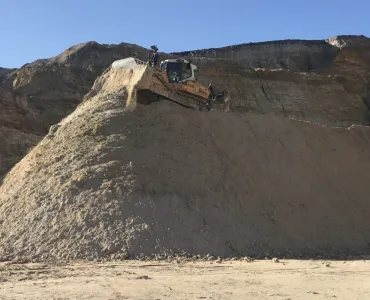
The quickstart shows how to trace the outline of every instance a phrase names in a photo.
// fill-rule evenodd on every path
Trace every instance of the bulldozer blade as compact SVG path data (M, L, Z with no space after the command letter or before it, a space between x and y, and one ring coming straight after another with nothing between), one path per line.
M129 58L118 60L113 62L111 66L112 69L125 69L134 68L138 65L147 65L147 63L138 59L131 57Z
M155 69L145 62L140 60L136 58L131 57L124 59L118 60L113 62L110 68L113 72L121 70L127 71L131 70L132 74L136 74L132 76L137 78L135 81L135 89L140 90L150 89L152 83L152 79L154 72L155 74Z

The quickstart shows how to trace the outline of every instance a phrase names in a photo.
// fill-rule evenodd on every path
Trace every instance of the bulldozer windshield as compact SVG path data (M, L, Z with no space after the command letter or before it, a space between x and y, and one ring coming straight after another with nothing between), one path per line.
M192 77L192 70L190 64L182 62L165 62L161 64L161 70L167 72L167 74L168 78L171 83L178 82L185 80L188 78Z

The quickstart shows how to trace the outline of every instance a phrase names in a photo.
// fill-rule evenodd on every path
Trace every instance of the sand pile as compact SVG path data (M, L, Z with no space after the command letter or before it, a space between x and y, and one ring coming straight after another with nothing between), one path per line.
M93 86L84 98L85 101L99 94L104 97L110 96L114 92L117 96L124 95L124 91L128 92L125 96L126 107L135 108L137 103L136 101L137 97L137 88L141 89L150 87L153 70L146 65L135 64L134 59L123 59L113 63L110 67L106 69L101 76L96 79ZM124 61L128 61L125 65L125 69L120 68L120 67ZM130 66L135 68L129 68Z
M254 256L277 255L291 256L344 255L369 252L370 174L370 132L368 128L339 129L327 128L281 118L250 114L239 115L232 113L191 111L168 101L127 107L128 89L114 82L124 82L129 86L135 86L136 74L110 71L97 80L93 89L84 103L50 132L6 177L0 189L0 257L7 260L16 257L51 258L121 258L145 255L170 255L174 253L211 254L223 256L250 255Z

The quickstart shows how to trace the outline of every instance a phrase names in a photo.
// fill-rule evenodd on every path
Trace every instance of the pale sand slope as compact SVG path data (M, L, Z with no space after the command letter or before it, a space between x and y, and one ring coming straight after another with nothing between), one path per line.
M275 263L269 261L243 262L225 262L220 264L207 262L198 262L194 263L138 262L132 261L116 263L76 263L57 265L28 264L24 265L0 265L0 299L6 300L17 299L37 300L41 299L120 300L126 299L139 300L171 299L176 300L184 299L245 300L260 299L293 300L309 300L314 299L323 300L336 299L341 300L370 299L370 261L282 261Z
M194 112L165 100L147 106L135 105L126 108L127 91L119 84L105 82L103 77L96 81L94 93L69 116L20 162L10 172L0 188L0 258L7 260L16 257L44 258L48 257L71 258L133 257L141 255L169 255L182 252L226 256L248 255L260 257L273 255L291 257L322 255L327 256L369 253L370 231L370 151L370 132L369 128L337 129L321 127L284 118L249 114L240 115L220 112ZM103 75L132 87L138 82L135 74L109 72Z

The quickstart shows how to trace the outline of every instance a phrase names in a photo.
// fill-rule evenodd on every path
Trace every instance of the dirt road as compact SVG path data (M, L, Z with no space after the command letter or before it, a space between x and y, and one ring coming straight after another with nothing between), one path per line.
M305 261L281 260L277 263L269 260L248 262L233 261L217 263L213 262L141 262L135 261L100 263L35 264L12 265L1 263L0 268L0 299L56 299L110 299L114 300L123 299L231 299L285 299L370 299L369 281L370 277L370 261Z

